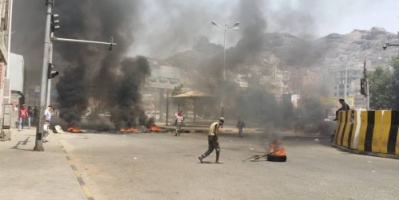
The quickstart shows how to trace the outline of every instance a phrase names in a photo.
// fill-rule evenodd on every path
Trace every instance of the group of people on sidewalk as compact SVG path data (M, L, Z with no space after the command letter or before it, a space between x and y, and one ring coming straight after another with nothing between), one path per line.
M18 119L19 124L18 126L18 130L21 131L23 130L27 119L28 119L28 126L30 129L31 125L31 121L33 118L35 122L39 120L35 117L33 108L28 109L24 103L23 105L21 105L18 111ZM49 133L50 127L50 123L53 111L54 111L53 107L50 105L49 105L44 112L43 133L44 133L43 138L43 142L48 142L47 138Z
M29 129L33 123L36 123L37 113L37 109L35 109L32 107L26 107L26 105L24 104L20 106L20 107L18 110L18 127L19 131L23 130L24 126L27 125Z

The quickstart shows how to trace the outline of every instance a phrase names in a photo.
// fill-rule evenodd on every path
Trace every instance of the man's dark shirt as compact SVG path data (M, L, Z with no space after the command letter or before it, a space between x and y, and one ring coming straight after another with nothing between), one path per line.
M344 102L340 110L345 110L343 111L350 110L350 106L345 102Z

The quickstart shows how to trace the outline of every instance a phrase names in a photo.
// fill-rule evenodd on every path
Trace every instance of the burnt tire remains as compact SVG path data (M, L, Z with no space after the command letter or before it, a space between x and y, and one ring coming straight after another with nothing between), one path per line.
M268 155L267 157L267 161L276 162L286 162L287 158L284 154L284 156L271 155Z

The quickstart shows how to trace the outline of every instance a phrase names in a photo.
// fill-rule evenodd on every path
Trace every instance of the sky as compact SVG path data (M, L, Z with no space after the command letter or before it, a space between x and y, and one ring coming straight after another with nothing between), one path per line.
M390 32L397 33L399 29L399 1L395 0L273 0L265 1L247 0L259 4L259 9L266 20L267 25L266 32L287 32L300 37L318 38L333 33L338 33L342 34L349 33L355 29L369 30L373 27L381 27ZM145 24L145 30L136 34L136 42L130 52L133 54L155 55L163 57L168 56L168 52L181 51L192 48L196 41L194 38L201 36L207 37L211 42L223 45L223 31L214 26L209 23L213 20L221 25L226 21L230 25L235 23L240 17L239 9L240 5L240 0L189 0L181 1L171 0L167 1L151 0L146 1L146 10L142 17L143 24ZM243 34L239 31L229 31L226 36L227 47L235 46L237 42ZM160 38L166 38L165 43L155 44L151 44L151 41L155 41ZM179 45L170 45L166 43L174 41ZM165 48L164 45L174 46L170 48Z
M131 33L134 37L127 52L127 56L141 55L156 58L164 58L192 48L198 42L200 37L207 37L211 43L223 45L223 31L210 23L214 21L221 25L225 22L230 25L240 20L240 29L226 32L226 48L235 46L240 39L244 37L246 27L260 24L258 31L269 32L286 32L302 38L312 40L333 33L347 34L356 29L369 30L373 27L381 27L388 31L396 34L399 29L399 0L393 0L112 0L132 7L131 24L125 24L133 29ZM12 52L24 55L27 63L34 65L34 69L39 69L42 61L42 49L44 30L45 11L44 0L14 0L14 5L12 31ZM61 31L55 34L66 33L64 37L70 37L88 32L89 28L73 35L68 34L68 30L73 23L69 20L74 17L69 14L77 11L73 11L60 14ZM73 4L74 1L66 1L56 0L54 8L55 13L65 4ZM89 19L81 19L95 26L97 16L94 12ZM115 35L106 35L106 41L113 36L116 43L123 41ZM85 0L85 4L90 4L91 8L99 2ZM90 34L82 38L75 39L93 39ZM116 24L122 23L115 20ZM28 32L30 37L25 37Z

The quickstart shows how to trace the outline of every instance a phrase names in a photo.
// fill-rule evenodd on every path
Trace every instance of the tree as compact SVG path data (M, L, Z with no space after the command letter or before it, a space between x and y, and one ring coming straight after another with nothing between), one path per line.
M391 98L393 91L393 73L388 69L378 66L375 71L376 72L370 73L369 80L369 90L371 95L370 98L370 107L374 108L375 109L391 109L393 105L392 104L392 98Z
M392 109L395 110L399 110L399 79L396 77L399 77L399 56L398 56L394 58L393 57L392 62L393 72L391 78L391 91L390 95L391 97Z

